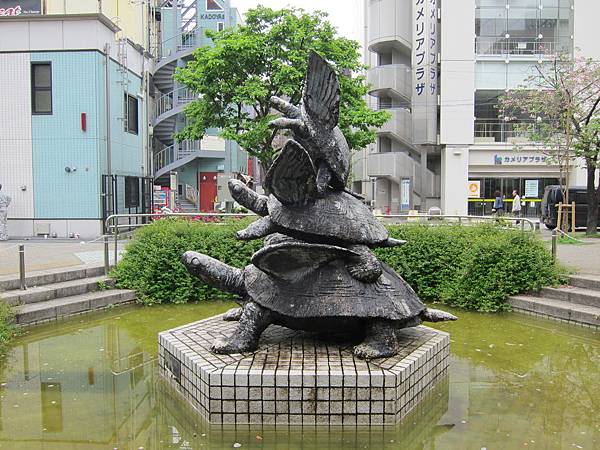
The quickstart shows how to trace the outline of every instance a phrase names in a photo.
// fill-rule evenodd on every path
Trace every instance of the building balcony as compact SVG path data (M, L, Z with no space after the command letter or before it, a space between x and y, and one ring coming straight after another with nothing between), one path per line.
M540 134L544 131L533 120L513 122L509 122L498 120L488 120L480 119L475 121L475 144L513 143L514 144L532 142L532 135Z
M570 38L564 38L557 40L531 39L521 38L483 37L477 37L475 41L475 54L478 56L490 56L505 57L511 55L521 57L529 57L537 59L541 57L553 55L565 52L572 53L572 43Z
M401 64L393 64L374 67L368 70L367 75L367 80L371 87L368 93L376 98L381 95L390 96L399 96L407 100L411 100L412 90L412 73L409 66Z
M367 173L369 177L386 179L400 185L402 179L407 178L414 180L421 179L421 164L404 152L387 152L383 153L370 153L367 158ZM426 177L421 188L435 196L439 196L439 189L440 183L439 176L427 168L425 173Z
M407 153L401 152L387 152L383 153L370 153L368 156L367 167L368 177L385 178L400 184L401 178L409 178L414 176L417 164Z
M383 125L378 131L378 135L389 137L412 147L412 114L407 108L382 108L389 112L392 116L390 120Z
M389 46L390 44L399 48L411 50L412 30L412 6L411 2L400 2L395 0L368 1L368 44L369 50L377 52L383 46Z

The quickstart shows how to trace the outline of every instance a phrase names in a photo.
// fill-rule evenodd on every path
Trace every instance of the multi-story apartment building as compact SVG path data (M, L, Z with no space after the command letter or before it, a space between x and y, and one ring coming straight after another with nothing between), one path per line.
M218 137L218 130L210 130L201 141L176 141L173 136L186 125L184 107L195 98L193 93L172 79L176 67L184 67L196 48L213 44L205 34L207 29L219 31L240 23L241 19L236 9L231 7L229 0L197 0L175 1L168 0L162 2L158 11L159 25L159 50L153 74L153 83L155 87L155 113L152 121L154 150L154 177L157 184L176 188L179 199L185 198L202 211L213 211L216 202L230 200L225 182L233 173L247 173L247 156L236 143Z
M9 234L14 237L38 235L91 237L101 234L104 217L113 212L140 212L150 209L151 189L148 127L148 70L152 62L149 54L153 16L147 2L120 0L1 0L0 6L0 81L3 91L0 113L0 183L13 200L9 213Z
M427 210L430 206L440 206L445 214L482 214L490 211L492 194L498 189L508 198L513 189L518 189L527 202L525 212L532 216L537 214L545 185L558 184L559 168L551 163L544 148L532 144L519 134L514 123L499 118L498 99L505 91L523 85L534 67L547 61L551 53L565 51L574 54L576 48L586 57L600 58L600 47L593 35L594 20L600 13L600 2L584 0L365 0L370 92L372 107L389 110L393 117L378 133L377 144L356 155L354 163L354 188L374 200L377 209L394 213L411 209ZM570 185L585 185L584 170L574 167L570 176Z

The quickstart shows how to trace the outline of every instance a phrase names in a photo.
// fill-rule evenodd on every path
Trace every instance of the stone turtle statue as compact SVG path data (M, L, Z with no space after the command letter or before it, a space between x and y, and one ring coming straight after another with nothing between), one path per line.
M403 328L417 326L423 321L455 320L456 316L437 310L427 308L403 279L386 265L382 264L382 274L373 282L360 281L352 276L346 265L360 255L347 248L332 245L301 242L281 235L274 235L263 248L253 255L251 264L242 269L234 268L206 255L188 251L183 256L183 262L191 273L209 284L240 296L243 307L231 310L225 315L226 320L240 320L236 330L227 340L216 340L210 351L227 354L251 352L257 349L261 333L272 323L294 329L340 335L350 335L361 341L353 349L357 357L367 359L393 356L397 351L398 344L397 331Z
M265 237L265 246L252 256L251 263L243 269L231 267L211 257L193 252L186 252L182 259L189 272L209 284L240 296L242 307L227 312L225 319L239 321L237 328L228 339L215 341L211 351L226 354L248 352L256 349L262 332L271 324L320 333L351 335L359 340L354 349L355 356L366 359L392 356L397 353L398 342L397 331L427 321L455 320L456 316L440 311L426 308L408 284L388 266L381 263L370 249L376 247L393 247L405 243L389 237L388 232L358 197L345 188L350 166L348 144L337 126L339 111L339 87L335 72L314 52L310 55L302 103L299 108L277 98L272 99L273 105L287 116L271 122L274 128L289 128L293 134L268 170L263 184L270 195L260 195L234 179L228 183L233 199L262 217L237 234L238 239L248 240Z

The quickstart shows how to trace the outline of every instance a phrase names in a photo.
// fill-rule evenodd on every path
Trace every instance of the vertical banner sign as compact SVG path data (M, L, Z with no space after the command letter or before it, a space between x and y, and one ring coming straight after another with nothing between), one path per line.
M31 15L41 15L41 0L0 0L0 16L8 16Z
M410 209L410 194L411 184L410 179L402 179L401 182L401 208L400 208L402 211Z
M437 144L437 131L438 63L438 38L439 34L437 16L438 0L413 0L413 27L412 60L413 84L412 105L413 127L413 144Z

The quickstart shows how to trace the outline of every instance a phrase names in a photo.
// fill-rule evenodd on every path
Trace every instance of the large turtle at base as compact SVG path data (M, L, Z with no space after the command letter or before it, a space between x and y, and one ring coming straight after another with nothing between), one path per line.
M229 312L226 318L240 320L236 330L227 340L217 340L210 350L216 353L242 353L256 350L261 333L272 323L299 330L344 332L363 337L362 342L354 347L355 355L365 359L393 356L397 351L397 330L418 325L423 321L456 320L453 315L440 311L426 308L408 284L387 265L382 265L382 274L374 282L363 282L353 277L347 267L347 263L360 255L347 248L332 245L308 243L283 238L272 240L263 248L253 255L251 264L242 269L234 268L206 255L188 251L183 255L182 260L190 273L212 285L241 296L244 304L243 308Z

